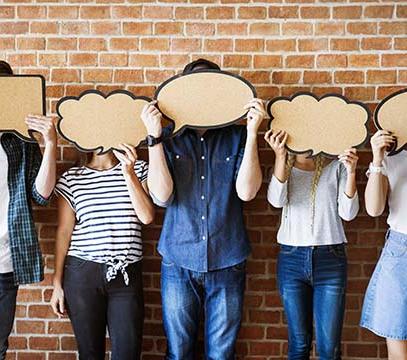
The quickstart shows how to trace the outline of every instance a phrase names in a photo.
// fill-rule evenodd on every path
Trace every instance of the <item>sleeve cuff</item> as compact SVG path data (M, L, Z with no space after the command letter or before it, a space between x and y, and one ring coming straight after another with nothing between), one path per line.
M164 202L156 198L154 194L150 191L149 192L150 196L153 201L154 204L160 207L161 207L165 208L169 206L173 200L174 196L174 193L172 193L168 200Z
M51 196L51 195L47 198L43 197L38 191L36 188L35 183L34 184L32 188L32 197L35 202L39 205L42 206L46 206L50 202Z

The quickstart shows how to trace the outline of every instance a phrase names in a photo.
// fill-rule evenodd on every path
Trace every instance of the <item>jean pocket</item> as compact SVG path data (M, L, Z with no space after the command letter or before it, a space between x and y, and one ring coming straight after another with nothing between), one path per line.
M342 244L340 245L334 245L329 247L329 251L335 256L339 258L346 258L347 254L346 253L346 249L344 245Z
M246 269L246 261L244 261L231 267L231 270L235 272L244 272Z
M170 261L166 259L162 259L161 263L163 267L164 266L167 267L171 267L175 266L175 263Z
M390 239L386 242L384 249L384 252L385 256L393 257L400 258L398 257L403 257L406 253L407 249L407 245L399 243Z
M67 256L65 260L65 268L69 268L76 269L81 268L89 261L84 259L72 256Z
M293 246L280 244L280 253L283 254L291 254L295 252L297 248L297 246Z

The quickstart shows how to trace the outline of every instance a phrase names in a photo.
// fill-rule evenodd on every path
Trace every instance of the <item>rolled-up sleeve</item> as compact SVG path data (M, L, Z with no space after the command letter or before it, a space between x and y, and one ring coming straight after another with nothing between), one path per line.
M269 202L273 207L280 208L284 207L287 203L287 195L288 181L282 182L281 182L273 175L269 184L267 195L267 198Z
M350 221L354 219L357 215L359 211L359 199L357 190L351 199L345 192L346 188L347 176L346 170L344 166L341 166L339 183L338 204L338 211L339 215L342 219L346 221Z

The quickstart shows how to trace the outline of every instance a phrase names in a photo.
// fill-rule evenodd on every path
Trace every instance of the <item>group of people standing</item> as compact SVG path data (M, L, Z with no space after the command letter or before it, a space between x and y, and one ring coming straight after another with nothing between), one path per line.
M29 116L26 125L42 134L45 146L43 156L37 144L24 143L11 133L1 134L0 161L0 359L4 359L13 322L18 285L41 281L43 275L41 257L31 212L31 198L41 205L46 204L54 188L58 196L58 226L56 235L55 268L51 306L57 315L69 314L77 342L80 360L104 360L106 327L110 334L113 360L139 359L141 353L144 311L142 276L142 225L154 221L154 204L167 208L157 251L162 255L161 270L162 315L167 344L166 359L189 360L195 358L200 319L204 315L205 358L209 360L230 360L235 358L235 345L241 323L246 277L246 260L251 250L243 219L243 202L254 199L262 185L262 173L259 161L257 138L259 127L266 115L262 99L254 99L248 104L247 126L233 125L218 129L187 129L177 136L169 137L171 129L162 127L162 117L154 101L146 105L141 116L149 135L149 163L139 160L135 149L123 143L118 151L84 156L83 163L66 171L56 183L55 172L57 138L53 122L47 117ZM346 240L342 220L349 221L358 216L359 204L356 182L357 151L349 148L336 159L288 154L285 146L289 133L269 130L264 137L274 152L275 162L267 196L269 203L283 211L277 239L280 245L277 276L279 289L288 325L288 356L290 360L309 359L315 325L317 354L321 360L341 359L341 333L344 317L347 273ZM381 215L388 199L390 213L386 244L368 287L362 313L361 325L386 338L390 359L407 359L407 278L404 267L407 263L407 188L407 155L404 151L390 158L385 154L395 139L391 133L381 130L372 137L373 160L369 168L365 199L367 212L373 216ZM185 66L184 73L205 69L220 69L217 65L203 58ZM0 63L0 73L13 73L7 63Z

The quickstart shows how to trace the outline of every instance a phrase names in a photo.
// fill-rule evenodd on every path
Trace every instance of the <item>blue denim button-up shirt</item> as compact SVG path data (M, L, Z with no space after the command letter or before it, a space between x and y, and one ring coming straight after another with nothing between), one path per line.
M39 194L35 186L35 182L42 160L42 155L39 147L37 143L29 143L21 140L12 134L4 133L0 139L1 145L4 149L7 155L8 161L8 182L10 199L9 200L8 223L9 238L14 272L14 280L15 284L27 284L41 281L44 277L43 270L43 262L32 213L31 200L33 200L40 205L46 205L49 201Z
M187 129L180 134L163 142L168 165L174 182L174 192L168 204L160 204L167 207L158 249L161 255L168 261L174 262L179 266L198 272L205 272L232 266L244 261L250 252L250 247L243 219L242 202L237 194L235 186L238 172L242 161L246 137L246 127L234 125L223 128L206 131L202 138L195 130Z

